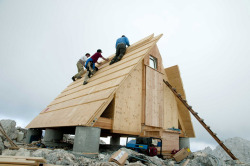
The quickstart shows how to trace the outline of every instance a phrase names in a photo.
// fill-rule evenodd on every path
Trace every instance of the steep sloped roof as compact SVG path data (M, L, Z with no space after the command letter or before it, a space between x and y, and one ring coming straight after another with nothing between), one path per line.
M162 35L156 36L155 38L153 34L135 43L128 47L127 51L122 60L110 66L109 63L105 63L101 66L100 66L98 71L93 77L89 79L89 84L82 86L83 79L73 82L55 99L36 117L27 125L27 128L37 128L52 127L75 126L89 126L93 125L93 121L96 121L103 112L108 105L112 100L116 91L121 85L124 81L137 65L153 47ZM113 54L111 58L114 56Z

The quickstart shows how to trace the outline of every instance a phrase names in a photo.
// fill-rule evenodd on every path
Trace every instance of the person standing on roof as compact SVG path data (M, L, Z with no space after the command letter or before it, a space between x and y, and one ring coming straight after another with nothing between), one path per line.
M122 37L117 39L115 47L116 49L116 53L115 57L111 60L110 65L111 65L116 62L120 61L124 55L126 51L126 44L129 47L130 46L128 38L124 35L122 35Z
M74 81L77 79L75 78L79 79L83 78L81 77L84 72L84 68L83 65L84 67L87 60L90 56L89 52L88 54L87 52L85 55L81 57L77 63L77 65L78 73L73 76L72 79Z
M84 85L88 83L87 81L91 76L92 74L93 76L98 69L99 68L95 67L95 63L99 63L97 64L101 65L101 63L97 62L99 58L101 58L106 61L109 61L109 58L104 58L101 53L102 53L102 50L100 49L98 49L97 52L88 59L85 65L86 70L87 68L87 73L85 74L85 78L83 84Z

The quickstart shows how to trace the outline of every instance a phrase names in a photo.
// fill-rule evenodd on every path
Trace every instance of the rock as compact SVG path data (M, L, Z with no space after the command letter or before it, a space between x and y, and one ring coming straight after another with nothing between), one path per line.
M15 127L16 126L16 122L13 120L1 120L0 122L2 125L5 131L9 138L13 140L17 138L17 131ZM6 139L4 136L4 140ZM2 135L1 132L0 135Z
M23 139L23 141L26 137L28 130L29 129L22 128L18 126L17 128L16 126L16 128L18 132L22 132L24 134Z
M10 143L8 141L4 141L4 146L7 147L11 147Z
M175 161L169 160L165 160L164 163L166 166L175 166Z
M152 162L156 165L164 165L164 163L162 159L157 157L158 156L153 156L155 157L148 157L151 161Z
M246 163L250 163L250 157L249 159L250 149L250 141L244 139L239 137L233 137L235 138L231 138L224 141L224 143L232 152L239 160ZM203 153L204 151L217 157L217 158L221 158L223 160L231 160L231 157L218 145L215 149L211 151L206 149L202 150Z
M17 152L17 150L13 150L5 149L2 153L3 156L15 156L15 155Z
M21 148L18 150L17 151L15 155L16 156L23 156L30 157L31 156L31 152L29 150L22 148Z
M24 133L21 131L19 131L17 135L17 142L22 142L24 138Z

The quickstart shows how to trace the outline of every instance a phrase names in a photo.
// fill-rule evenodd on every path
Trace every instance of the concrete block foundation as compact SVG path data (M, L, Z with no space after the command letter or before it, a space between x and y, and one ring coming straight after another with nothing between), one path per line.
M101 129L96 127L89 127L77 126L76 128L73 149L74 152L80 152L86 154L84 155L93 156L98 155L99 151L99 145Z
M61 130L51 129L46 129L44 138L44 142L58 142L63 139L63 132Z
M112 136L110 139L110 145L120 145L120 136Z
M185 148L189 148L190 150L190 142L189 138L180 137L179 139L179 143L180 149Z
M38 129L28 129L25 141L25 143L29 144L33 141L39 141L41 139L42 135L42 130Z

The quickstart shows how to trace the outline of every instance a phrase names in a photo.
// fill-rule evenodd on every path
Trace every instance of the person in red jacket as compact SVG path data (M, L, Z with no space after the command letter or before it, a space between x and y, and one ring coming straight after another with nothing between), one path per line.
M98 59L101 58L106 61L109 61L109 58L104 58L101 53L102 53L102 50L100 49L98 49L96 53L89 58L86 62L85 67L87 70L86 75L85 73L85 78L83 84L84 85L85 85L89 82L86 81L92 76L90 75L94 75L97 70L98 70L96 66L95 68L95 63L102 64L98 62Z

